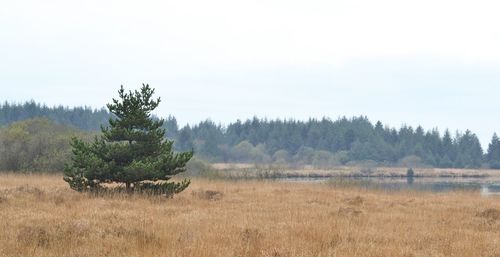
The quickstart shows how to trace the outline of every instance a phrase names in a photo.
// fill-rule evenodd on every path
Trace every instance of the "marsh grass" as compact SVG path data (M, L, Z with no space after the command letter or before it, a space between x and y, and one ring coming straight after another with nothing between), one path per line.
M59 175L34 176L9 174L0 176L0 257L37 256L85 257L90 256L242 256L414 256L477 256L500 257L500 199L493 197L484 198L476 191L462 191L438 193L410 191L380 191L353 185L269 182L263 181L227 181L194 179L188 189L171 199L155 196L119 194L100 195L82 194L70 190Z

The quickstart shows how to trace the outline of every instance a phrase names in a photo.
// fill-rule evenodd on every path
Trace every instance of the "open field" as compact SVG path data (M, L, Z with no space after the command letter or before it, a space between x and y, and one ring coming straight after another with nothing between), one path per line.
M71 191L58 175L10 175L0 175L0 256L16 257L21 256L187 256L388 256L475 256L500 257L500 197L481 197L479 193L463 191L444 193L416 192L412 191L384 192L336 185L243 181L212 181L195 179L188 189L172 199L153 197L120 195L95 197Z

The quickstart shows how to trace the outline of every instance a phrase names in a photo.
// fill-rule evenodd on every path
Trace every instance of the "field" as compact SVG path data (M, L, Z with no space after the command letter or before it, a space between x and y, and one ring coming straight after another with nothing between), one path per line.
M418 192L414 191L390 192L371 190L340 185L251 181L226 181L195 179L188 189L172 199L142 196L110 195L99 197L72 192L58 175L16 175L6 174L0 176L0 256L12 257L23 256L80 256L187 256L345 256L475 256L500 257L500 197L481 197L479 193L464 191L444 193Z

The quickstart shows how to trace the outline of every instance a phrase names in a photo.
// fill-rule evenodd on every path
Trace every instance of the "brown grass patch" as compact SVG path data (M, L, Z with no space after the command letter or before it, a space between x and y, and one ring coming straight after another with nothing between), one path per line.
M200 190L192 191L192 195L197 198L199 199L206 200L218 200L222 199L223 193L220 192L215 190L208 190L198 189Z
M347 198L344 200L347 204L352 205L358 206L359 205L363 204L363 202L364 202L362 197L361 196L357 196L352 198Z
M338 213L340 216L349 217L355 217L360 215L361 213L362 215L362 211L358 209L350 207L341 207L340 209L339 207Z
M492 208L489 208L477 214L478 217L484 218L489 220L494 221L500 220L500 211L496 209Z
M0 214L0 257L22 257L26 256L43 257L123 257L168 257L228 256L255 257L336 256L385 256L389 257L412 256L417 257L436 256L440 257L491 256L500 256L500 198L482 196L477 192L465 192L433 193L410 191L388 192L351 187L336 187L331 185L249 181L245 182L194 180L189 188L172 199L167 199L143 195L125 196L118 195L98 196L77 193L69 189L60 176L0 175Z

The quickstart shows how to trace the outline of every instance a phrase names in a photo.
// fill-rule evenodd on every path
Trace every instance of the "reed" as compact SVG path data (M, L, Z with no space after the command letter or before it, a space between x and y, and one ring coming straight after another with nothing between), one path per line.
M59 175L19 175L0 175L0 256L10 257L39 256L83 257L88 256L184 256L188 257L205 256L372 256L500 256L500 197L481 197L480 193L463 191L440 193L409 191L388 192L353 186L341 186L333 184L290 183L259 181L229 181L194 179L190 187L172 199L143 195L112 194L101 196L82 194L70 190Z

